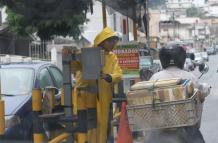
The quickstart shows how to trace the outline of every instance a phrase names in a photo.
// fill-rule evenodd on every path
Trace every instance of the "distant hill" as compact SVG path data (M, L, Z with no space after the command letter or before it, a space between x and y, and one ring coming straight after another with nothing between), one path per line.
M156 9L157 8L165 5L165 0L148 0L148 6L149 8L153 8Z

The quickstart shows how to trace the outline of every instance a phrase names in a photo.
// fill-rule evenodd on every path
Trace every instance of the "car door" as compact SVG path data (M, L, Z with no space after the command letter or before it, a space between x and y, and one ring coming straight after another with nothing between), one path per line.
M59 89L61 89L63 85L63 74L62 73L57 67L53 66L49 66L48 68L54 83L54 86Z

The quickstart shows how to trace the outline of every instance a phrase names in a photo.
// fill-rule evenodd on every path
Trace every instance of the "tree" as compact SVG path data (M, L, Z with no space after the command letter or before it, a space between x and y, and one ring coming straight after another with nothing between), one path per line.
M51 39L55 36L59 35L66 36L68 35L77 38L81 33L82 28L81 27L82 24L87 21L86 14L87 10L92 6L92 0L18 0L0 0L0 6L8 6L6 11L8 15L8 19L7 19L9 26L12 31L24 36L30 34L36 33L39 36L41 40L47 40Z
M161 6L165 5L165 0L147 0L148 2L148 7L150 8L154 8L155 9Z
M200 17L202 14L202 12L199 8L193 7L186 9L186 13L187 17Z

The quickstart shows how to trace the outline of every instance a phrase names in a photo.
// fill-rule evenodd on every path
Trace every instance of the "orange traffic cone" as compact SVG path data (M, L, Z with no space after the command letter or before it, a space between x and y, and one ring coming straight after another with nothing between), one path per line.
M133 141L132 134L130 130L127 116L126 109L126 102L123 102L122 104L121 113L119 126L117 139L117 143L132 143Z

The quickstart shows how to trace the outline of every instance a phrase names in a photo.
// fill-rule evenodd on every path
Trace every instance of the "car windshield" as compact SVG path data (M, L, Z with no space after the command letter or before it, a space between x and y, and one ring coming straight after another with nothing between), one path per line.
M33 77L34 73L32 69L24 68L9 68L5 69L0 69L1 88L1 93L7 95L23 95L28 93L31 92L32 87L33 83Z
M140 58L140 67L142 68L151 66L151 59L149 58Z

